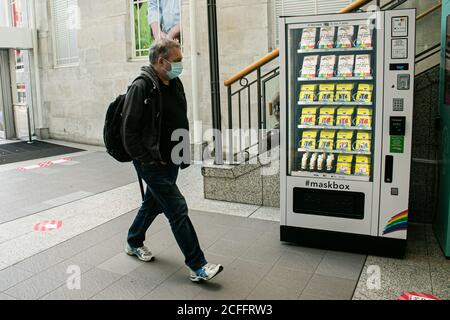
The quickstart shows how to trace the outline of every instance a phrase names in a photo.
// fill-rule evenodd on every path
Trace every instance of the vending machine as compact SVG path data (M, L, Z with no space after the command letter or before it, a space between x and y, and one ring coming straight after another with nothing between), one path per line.
M413 105L415 42L415 9L280 18L281 85L280 89L281 109L280 129L281 133L280 171L281 213L280 237L282 241L330 249L390 256L401 256L405 251L407 235Z

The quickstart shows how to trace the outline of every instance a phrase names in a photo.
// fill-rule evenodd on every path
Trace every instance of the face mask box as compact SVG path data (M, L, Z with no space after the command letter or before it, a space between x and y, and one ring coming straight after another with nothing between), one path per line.
M368 53L363 55L356 55L355 62L354 75L358 77L367 77L371 76L371 57Z
M305 50L307 50L314 49L316 45L316 37L317 29L315 28L303 28L302 33L300 45L300 49Z
M337 48L351 48L353 44L354 30L354 26L339 26L338 29L336 45Z
M355 122L356 127L369 128L371 128L372 124L372 109L368 108L357 108L356 124Z
M315 125L316 123L317 108L303 108L301 117L300 122L301 125Z
M325 56L322 56L321 59L319 71L319 77L322 78L330 78L334 76L334 72L336 61L336 56L334 55L329 55Z
M302 102L313 102L315 99L315 94L317 89L317 85L302 85L299 97L299 101Z
M358 90L357 92L355 101L360 102L367 103L371 103L372 101L372 99L373 85L369 84L361 84L358 86Z
M334 145L335 131L327 130L322 130L320 136L319 144L318 148L322 150L331 151L334 149Z
M321 126L333 126L334 124L334 120L335 108L331 108L323 107L324 108L320 108L319 122L317 123Z
M355 85L353 84L338 84L336 87L336 102L351 102L352 94Z
M315 78L316 76L316 72L319 55L313 55L311 56L306 56L303 61L303 64L301 72L301 77L304 78Z
M345 127L351 127L352 125L352 117L354 112L354 108L352 107L341 107L343 108L338 108L337 113L336 126Z
M366 152L370 152L371 148L371 133L369 132L358 132L357 137L355 144L355 151Z
M367 48L371 48L372 46L372 29L370 25L360 25L358 29L358 34L356 44L357 47Z
M354 66L355 60L355 55L341 55L343 56L339 56L337 75L339 77L352 77L353 75Z
M312 150L316 148L316 142L318 131L316 130L307 130L309 131L304 131L302 135L301 148L303 148L307 150Z
M333 102L334 100L335 84L321 84L319 87L319 93L318 100L321 102Z
M334 48L334 47L335 27L322 27L320 30L320 35L319 46L317 46L321 49Z
M362 176L369 176L370 174L370 160L369 156L364 156L358 155L357 157L356 155L355 166L355 175Z
M352 131L339 131L337 137L336 146L336 150L343 151L351 151L354 132Z
M338 156L336 168L336 173L339 174L347 175L351 175L351 172L353 160L353 155L346 155L342 154Z

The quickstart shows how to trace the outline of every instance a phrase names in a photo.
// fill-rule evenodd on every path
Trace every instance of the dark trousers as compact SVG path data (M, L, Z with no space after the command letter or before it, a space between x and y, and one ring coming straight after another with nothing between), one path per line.
M178 188L176 184L179 168L179 166L173 164L161 165L155 165L143 164L138 161L132 161L138 173L146 183L147 187L143 203L134 221L129 230L128 237L128 243L131 247L136 248L143 246L146 232L158 214L164 212L170 224L172 231L179 246L185 257L185 262L188 267L194 271L200 268L207 263L201 248L194 228L188 214L188 208L185 199Z

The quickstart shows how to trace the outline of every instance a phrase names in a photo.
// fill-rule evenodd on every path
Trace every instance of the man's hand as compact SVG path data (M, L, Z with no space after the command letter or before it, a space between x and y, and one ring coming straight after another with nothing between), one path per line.
M179 42L180 34L180 30L181 32L180 26L181 25L177 24L169 31L167 35L169 39L174 40L178 40Z

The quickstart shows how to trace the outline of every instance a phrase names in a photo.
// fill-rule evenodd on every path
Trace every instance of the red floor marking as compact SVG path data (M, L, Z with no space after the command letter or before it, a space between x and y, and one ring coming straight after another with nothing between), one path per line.
M40 163L36 165L26 166L28 167L17 168L17 171L27 171L40 168L47 167L51 166L51 165L64 163L70 161L72 161L72 158L66 157L58 160L54 160Z
M441 299L437 297L430 294L419 292L407 292L399 296L398 300L441 300Z
M38 223L34 226L34 230L37 231L50 231L61 228L63 223L63 221L57 220L52 220L50 221L45 221Z

